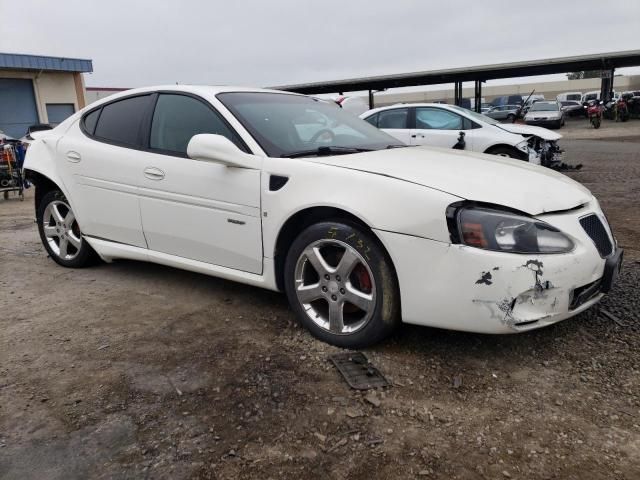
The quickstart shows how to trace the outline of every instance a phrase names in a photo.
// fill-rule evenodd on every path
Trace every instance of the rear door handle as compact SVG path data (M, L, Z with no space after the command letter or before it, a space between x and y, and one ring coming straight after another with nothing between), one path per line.
M149 179L152 180L156 180L156 181L164 179L165 175L165 174L161 169L154 167L147 167L144 171L144 176Z
M73 151L69 151L66 155L68 160L75 163L80 162L81 158L81 155L77 152Z

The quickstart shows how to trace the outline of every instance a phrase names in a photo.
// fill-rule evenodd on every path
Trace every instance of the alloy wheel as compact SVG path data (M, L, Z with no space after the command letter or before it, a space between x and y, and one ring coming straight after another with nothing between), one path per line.
M313 242L304 249L297 261L295 269L295 290L297 298L309 318L322 329L338 335L351 334L362 329L372 318L376 304L376 292L374 276L365 259L355 248L339 240L325 239Z
M79 227L74 215L69 205L63 201L59 200L55 200L48 204L42 218L44 235L49 246L52 252L60 258L64 260L73 260L79 254L83 241Z

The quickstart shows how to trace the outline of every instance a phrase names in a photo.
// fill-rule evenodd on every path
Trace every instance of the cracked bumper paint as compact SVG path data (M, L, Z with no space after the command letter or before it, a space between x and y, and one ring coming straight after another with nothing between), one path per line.
M589 308L604 296L598 293L575 309L569 309L574 289L602 279L606 260L601 258L591 240L580 226L578 218L595 210L592 206L568 214L539 216L537 217L559 228L573 239L576 246L572 253L529 255L487 251L462 245L453 245L421 238L380 231L376 232L390 253L400 280L402 315L404 322L442 328L483 333L511 333L539 328L571 317Z

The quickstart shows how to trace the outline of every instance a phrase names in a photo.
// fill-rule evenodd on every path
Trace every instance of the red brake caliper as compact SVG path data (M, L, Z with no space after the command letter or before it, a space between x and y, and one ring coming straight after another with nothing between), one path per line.
M365 267L361 264L359 264L354 271L360 287L362 291L368 293L372 291L372 286L371 279Z

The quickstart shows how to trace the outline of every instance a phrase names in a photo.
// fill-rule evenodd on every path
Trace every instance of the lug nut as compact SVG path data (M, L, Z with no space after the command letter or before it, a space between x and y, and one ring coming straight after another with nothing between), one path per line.
M334 302L335 301L337 300L337 296L336 295L332 295L331 298Z
M330 279L330 276L327 274L325 274L324 277L327 281L328 280Z
M345 294L345 290L346 289L342 288L340 289L340 293L344 295Z
M341 281L341 277L338 275L337 274L336 279L339 283Z
M323 292L327 292L327 287L325 286L323 286L322 289Z

